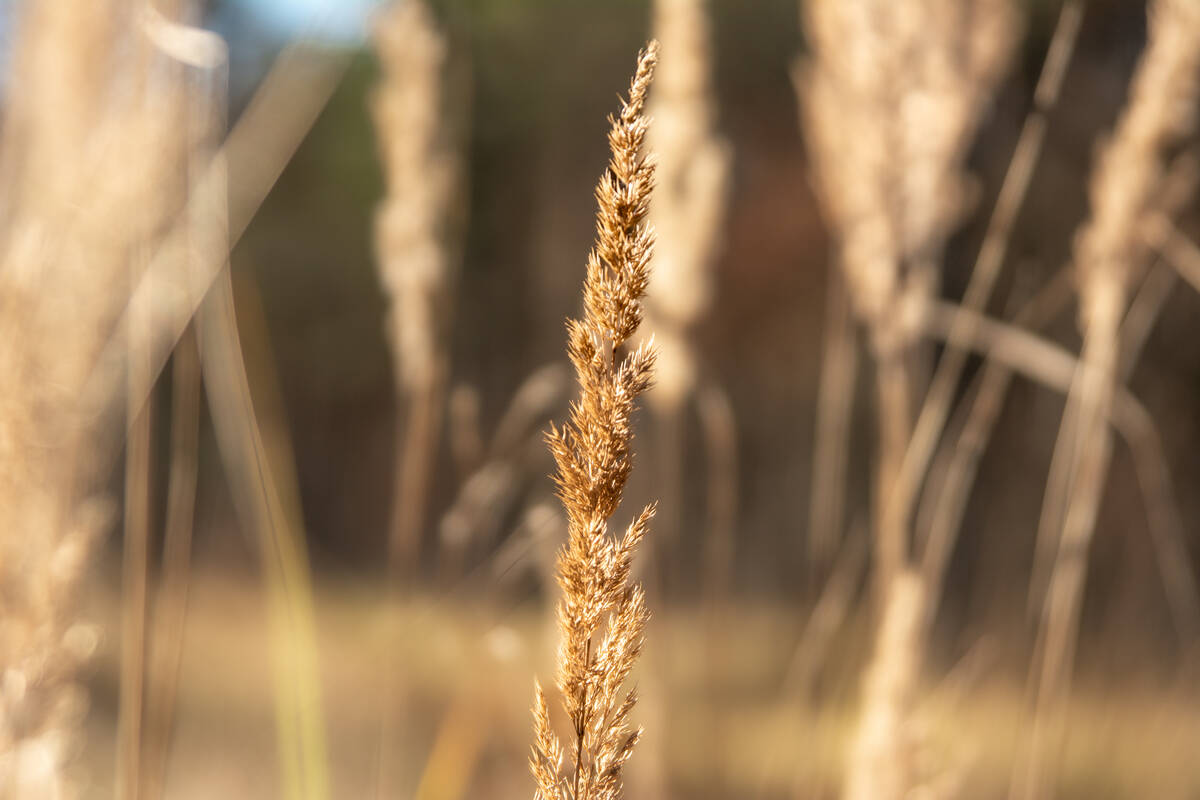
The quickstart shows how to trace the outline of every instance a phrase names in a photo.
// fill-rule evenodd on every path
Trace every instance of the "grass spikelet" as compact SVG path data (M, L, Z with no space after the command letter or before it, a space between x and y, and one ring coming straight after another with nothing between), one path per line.
M563 428L553 427L546 438L558 468L556 484L568 518L568 541L558 558L559 583L563 593L557 610L561 634L557 683L575 738L566 770L563 746L554 732L541 685L535 688L534 716L536 737L531 762L538 800L611 800L622 795L621 771L641 734L629 724L636 693L622 688L641 650L648 613L642 586L629 581L632 559L656 508L646 507L619 539L608 534L608 519L616 510L632 466L631 423L635 399L650 386L655 350L649 343L622 355L621 350L640 324L654 236L645 219L654 182L654 161L641 152L649 123L643 108L659 50L654 40L639 56L637 71L618 117L610 117L611 162L597 185L597 241L588 259L583 319L568 321L568 351L582 391Z

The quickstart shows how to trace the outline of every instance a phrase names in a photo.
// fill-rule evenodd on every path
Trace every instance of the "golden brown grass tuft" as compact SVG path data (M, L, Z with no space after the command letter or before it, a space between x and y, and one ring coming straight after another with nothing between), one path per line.
M568 350L582 390L565 426L552 428L547 438L558 467L556 482L568 519L568 541L558 558L559 583L564 593L557 609L561 634L557 683L576 738L569 757L554 731L541 684L535 686L534 718L536 738L531 759L538 800L609 800L622 795L622 770L641 734L631 729L629 715L636 701L636 691L622 688L641 650L648 613L641 584L630 582L632 558L654 512L653 504L642 510L619 540L608 535L608 520L617 509L632 465L631 422L635 399L650 386L654 359L653 345L646 344L620 356L621 349L640 325L654 236L645 219L654 182L654 161L641 153L649 122L643 111L659 49L653 40L639 56L637 71L619 116L610 119L611 160L595 191L598 200L597 241L588 259L583 319L568 322Z

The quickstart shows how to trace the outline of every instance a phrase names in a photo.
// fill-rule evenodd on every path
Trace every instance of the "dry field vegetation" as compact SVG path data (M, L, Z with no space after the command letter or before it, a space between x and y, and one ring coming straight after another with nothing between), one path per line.
M756 12L747 4L701 0L615 3L586 43L541 35L555 26L584 28L596 9L389 1L371 15L368 56L304 40L285 44L244 100L234 44L207 27L225 4L170 0L22 0L7 11L0 182L0 800L142 799L219 797L612 800L623 798L838 798L854 799L1200 798L1200 520L1195 338L1200 274L1195 197L1200 174L1200 1L852 0L801 1L786 64L751 58L722 83L720 55ZM567 70L611 46L632 78L613 106L618 72ZM529 97L598 93L610 108L606 146L591 100L540 109ZM357 162L371 172L373 217L346 187ZM590 131L587 146L568 145L558 128Z

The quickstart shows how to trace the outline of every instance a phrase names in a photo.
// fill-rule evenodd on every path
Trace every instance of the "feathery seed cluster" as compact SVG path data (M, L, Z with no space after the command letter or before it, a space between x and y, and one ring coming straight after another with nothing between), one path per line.
M556 483L568 517L568 541L557 562L563 595L557 612L561 631L557 683L576 738L569 756L554 732L543 690L536 686L534 713L536 739L530 761L539 800L613 800L622 794L621 771L639 737L628 719L637 695L622 688L640 652L648 614L642 585L630 582L632 558L654 512L653 504L642 511L619 540L608 534L608 518L616 511L631 468L631 420L636 398L650 386L654 357L653 347L645 344L622 356L621 349L640 325L654 235L645 221L654 180L654 162L641 153L649 122L643 111L659 48L653 40L641 54L629 96L618 117L610 118L611 161L596 190L598 203L597 242L588 259L583 319L568 322L568 350L581 387L581 397L572 407L568 424L551 430L547 438L558 468Z

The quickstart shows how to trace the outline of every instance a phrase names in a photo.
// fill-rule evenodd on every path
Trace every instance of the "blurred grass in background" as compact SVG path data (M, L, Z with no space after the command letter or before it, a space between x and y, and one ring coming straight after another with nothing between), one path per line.
M394 387L371 230L385 189L367 103L380 69L365 44L337 35L354 52L339 86L231 256L249 382L258 393L278 380L280 420L290 435L316 588L320 676L327 718L332 797L369 797L379 757L389 759L408 796L423 800L528 796L529 679L553 671L552 589L544 580L547 542L524 546L518 534L528 509L551 499L550 460L542 449L522 458L522 478L454 576L435 569L437 527L463 486L443 441L433 480L420 581L402 603L388 604L383 589L395 422ZM630 765L632 787L666 785L672 797L834 797L837 791L871 625L865 609L849 615L808 694L790 684L795 647L818 592L803 566L830 244L812 189L789 70L805 46L793 0L712 1L717 127L734 148L732 185L713 310L696 333L711 370L730 395L740 435L734 588L726 608L707 610L698 578L706 493L699 447L688 445L677 584L655 597L647 654L638 676L649 705L646 744ZM593 226L592 187L605 162L604 119L648 30L648 3L631 0L449 0L433 4L450 41L449 97L462 114L468 221L454 311L450 384L478 399L478 430L489 440L519 387L535 369L562 362L563 320L574 312ZM927 731L926 769L945 778L944 796L1004 798L1024 728L1022 687L1034 642L1024 597L1047 468L1063 398L1020 381L1011 392L972 496L939 611L918 718ZM1058 790L1062 798L1193 797L1200 793L1200 704L1171 627L1130 461L1120 450L1113 463L1091 559L1079 655L1079 678ZM278 797L265 601L256 546L237 521L208 420L202 433L193 586L185 637L178 720L165 797ZM1113 124L1146 34L1141 2L1092 1L993 309L1024 299L1070 256L1071 234L1084 218L1095 136ZM1173 293L1129 385L1160 423L1196 568L1200 466L1200 343L1195 335L1196 296ZM942 293L960 296L1031 96L1059 7L1041 0L1020 4L1028 25L1017 56L970 151L969 221L947 244ZM109 797L118 688L119 540L112 539L90 590L90 613L108 633L87 676L94 701L81 762L86 797ZM208 15L232 43L233 122L283 40L250 6L217 0ZM377 660L391 616L399 620L400 738L395 752L376 753ZM850 527L865 525L873 447L870 402L858 399L850 455ZM643 423L628 508L657 495L655 432ZM1078 348L1073 313L1065 313L1047 335ZM561 398L543 422L565 416Z

